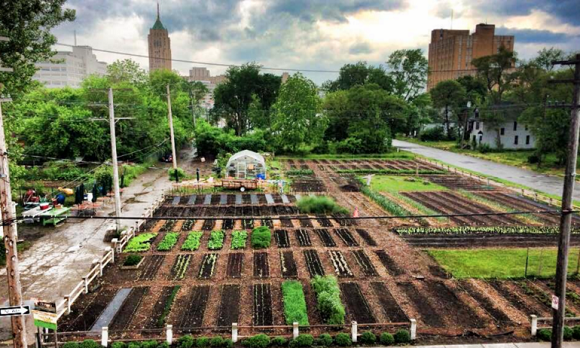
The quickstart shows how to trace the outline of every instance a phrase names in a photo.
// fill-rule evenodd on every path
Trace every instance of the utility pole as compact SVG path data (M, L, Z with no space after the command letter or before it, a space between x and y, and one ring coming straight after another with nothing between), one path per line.
M110 133L111 149L112 155L113 175L113 179L115 207L115 211L116 217L121 217L121 204L119 182L119 176L117 156L116 142L115 121L114 109L113 90L111 87L108 91L109 113ZM117 218L116 221L116 227L117 231L121 231L121 220Z
M562 348L565 313L565 303L567 276L568 260L568 255L570 244L570 234L573 205L572 196L574 188L576 174L577 156L579 141L580 111L579 107L580 99L580 54L577 54L573 60L567 61L558 61L552 62L553 65L557 64L564 65L575 65L574 79L570 80L553 81L553 83L573 83L574 87L571 109L570 131L569 138L569 145L567 153L567 161L562 201L559 242L558 243L558 255L557 262L555 295L557 298L558 304L557 309L553 309L553 324L551 348Z
M170 133L172 150L173 164L173 169L177 171L177 157L175 145L174 132L172 116L171 99L170 93L170 89L169 85L166 86L167 90L168 114L170 131Z
M196 120L195 109L194 104L193 93L190 89L190 101L192 112L192 117L194 129L195 131L196 125Z

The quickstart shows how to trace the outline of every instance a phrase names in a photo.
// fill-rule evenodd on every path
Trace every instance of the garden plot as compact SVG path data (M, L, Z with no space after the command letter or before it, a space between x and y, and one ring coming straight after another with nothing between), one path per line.
M285 252L280 252L280 257L281 273L284 278L292 278L297 277L298 273L297 272L297 266L295 261L294 256L292 251L287 251Z
M393 276L398 276L404 274L405 272L402 268L395 263L395 262L385 251L381 250L380 250L375 251L375 252L381 262L386 269L389 274Z
M242 253L230 253L228 256L227 272L227 277L232 278L241 278L243 264L244 254Z
M201 327L202 325L204 315L208 301L210 290L210 286L196 286L190 289L190 293L188 297L188 301L185 307L180 320L179 321L179 327L183 329L184 328L194 328Z
M216 253L212 253L210 254L205 254L201 262L200 268L198 274L198 278L208 279L214 276L215 272L215 270L218 258L218 254Z
M155 277L159 269L165 258L165 255L153 255L151 256L146 256L141 267L142 271L139 277L139 280L153 280Z
M405 322L409 320L409 319L403 310L401 309L384 283L378 282L374 282L370 284L372 288L379 301L379 303L385 315L390 322L396 322L394 323Z
M239 306L241 298L240 293L240 285L223 285L221 292L221 298L218 317L217 324L218 327L226 327L231 326L232 323L238 322L240 309L239 311L240 306Z
M290 242L288 234L289 233L285 230L276 230L275 229L274 234L278 248L289 248L290 246Z
M167 317L172 307L173 302L176 296L180 289L180 285L176 286L169 286L163 287L162 291L153 308L153 312L149 314L147 323L145 324L145 328L149 329L162 328L166 322Z
M368 303L365 298L362 294L359 285L355 283L347 282L349 283L340 283L340 287L342 294L343 299L346 304L347 309L347 313L351 316L353 320L360 324L371 323L375 323L376 321Z
M316 229L313 231L315 231L326 248L327 247L336 247L336 244L334 240L328 230L324 229Z
M357 229L359 228L355 229L355 230L365 242L367 245L373 247L378 245L377 243L368 232L367 230L363 229Z
M121 331L126 329L133 318L134 315L138 310L144 296L149 291L149 287L138 287L132 289L128 296L123 303L121 307L117 312L109 325L110 331Z
M324 276L325 272L318 254L316 250L304 250L303 253L306 263L306 265L311 277L315 277L317 275Z
M257 252L259 253L254 253L254 277L259 278L268 278L270 273L269 272L269 268L268 253L264 252Z
M300 230L295 230L295 235L297 240L299 244L299 246L304 247L312 246L312 244L309 233L307 230L303 229L298 229Z
M265 326L273 324L272 310L272 297L271 293L270 284L261 283L253 285L253 325L260 326Z
M499 308L495 302L491 298L487 297L479 291L468 281L461 281L460 284L463 289L472 297L476 300L479 304L495 321L496 325L507 325L512 324L512 321L506 313Z
M347 247L355 247L359 246L359 244L354 238L348 229L334 229L335 232Z
M343 254L339 251L333 250L329 251L330 258L336 274L340 277L353 277L353 274Z
M184 279L186 273L189 267L192 258L192 254L182 254L178 255L171 269L170 278L172 280L180 280Z
M375 268L370 259L363 250L353 250L352 253L360 268L365 276L378 276L378 274Z
M460 189L468 191L492 191L496 190L496 186L489 186L482 182L478 180L459 175L425 175L424 178L436 184L447 187L453 189Z

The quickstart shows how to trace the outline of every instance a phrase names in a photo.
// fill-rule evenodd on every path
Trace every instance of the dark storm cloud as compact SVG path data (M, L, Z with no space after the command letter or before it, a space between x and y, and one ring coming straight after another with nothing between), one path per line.
M473 2L475 8L486 13L507 16L513 16L528 15L534 10L541 10L557 18L563 22L571 24L576 26L580 26L580 0L522 0L518 1L508 0L477 0Z
M496 30L496 34L501 35L514 35L515 37L516 43L543 43L547 44L562 43L566 42L574 38L578 38L578 36L574 36L563 33L559 33L546 30L520 29L516 29L503 27L497 27Z

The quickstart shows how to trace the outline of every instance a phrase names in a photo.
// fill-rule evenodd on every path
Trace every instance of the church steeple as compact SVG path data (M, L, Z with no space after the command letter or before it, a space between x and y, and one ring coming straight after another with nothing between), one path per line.
M159 6L159 2L157 2L157 20L160 20L160 13Z
M166 29L163 25L160 20L160 15L159 4L157 1L157 16L156 21L154 25L151 29L160 30L166 30Z

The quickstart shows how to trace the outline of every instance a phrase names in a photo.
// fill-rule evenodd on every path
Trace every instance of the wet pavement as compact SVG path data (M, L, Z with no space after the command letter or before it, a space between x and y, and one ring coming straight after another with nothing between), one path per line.
M558 177L550 176L519 168L472 157L416 144L398 140L393 140L393 146L401 149L407 151L440 161L457 167L506 180L540 191L550 194L561 196L563 189L563 179ZM575 184L574 199L580 201L580 188Z

